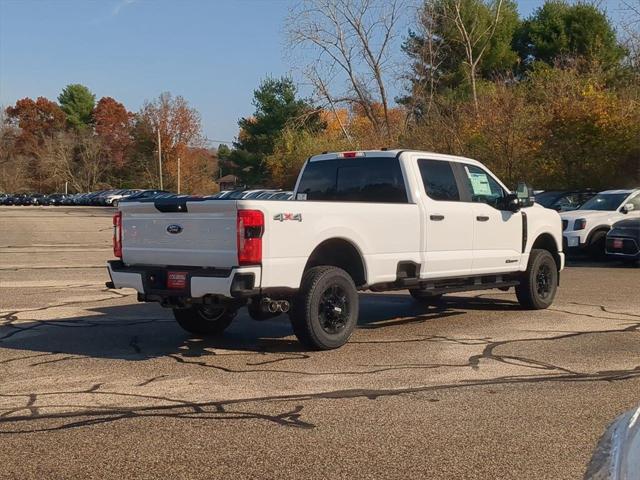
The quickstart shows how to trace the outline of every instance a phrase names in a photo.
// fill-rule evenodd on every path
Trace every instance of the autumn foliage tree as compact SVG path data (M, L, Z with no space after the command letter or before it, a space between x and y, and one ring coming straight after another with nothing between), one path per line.
M126 161L127 153L131 146L132 142L132 131L133 114L127 111L123 104L110 97L104 97L100 99L93 112L93 119L95 127L95 133L101 140L115 168L120 169L124 167Z
M43 97L38 97L35 101L29 98L25 98L17 101L15 106L11 106L6 109L7 122L19 128L19 134L16 142L16 146L19 152L23 154L33 155L38 153L39 149L47 138L51 137L56 133L63 130L65 125L65 114L56 103L49 100Z
M174 97L169 93L165 92L156 99L145 103L138 115L138 125L137 129L141 137L145 137L147 142L154 142L157 151L157 138L159 133L163 164L164 187L171 189L177 189L177 181L178 159L186 159L190 149L204 148L205 140L202 134L200 114L181 96ZM186 162L181 173L190 176L189 167L202 164ZM208 176L213 180L212 166L208 169L201 172L203 176Z

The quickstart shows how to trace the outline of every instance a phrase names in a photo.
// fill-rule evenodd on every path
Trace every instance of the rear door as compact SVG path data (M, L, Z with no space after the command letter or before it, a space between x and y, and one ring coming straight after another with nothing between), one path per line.
M424 202L424 240L423 251L424 265L421 276L425 278L432 278L470 275L471 270L473 249L473 231L472 210L467 203L463 202L462 186L455 174L453 164L449 161L424 158L418 158L417 163L426 198Z
M464 182L468 193L470 202L465 205L472 211L473 233L473 251L472 274L478 274L515 271L519 270L522 254L523 216L522 212L513 212L499 209L507 192L489 172L479 166L460 163L458 167L458 171Z

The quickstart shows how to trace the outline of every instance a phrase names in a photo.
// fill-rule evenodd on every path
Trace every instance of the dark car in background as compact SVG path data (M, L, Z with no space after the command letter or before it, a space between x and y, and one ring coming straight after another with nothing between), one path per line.
M43 205L45 201L45 196L46 195L37 193L35 194L30 194L27 201L26 205L31 205L36 206Z
M119 200L119 203L147 199L169 196L173 195L172 193L164 190L142 190L127 197Z
M53 206L59 206L64 204L64 201L68 195L63 194L59 193L53 193L55 194L51 194L44 197L41 203L42 205Z
M569 211L577 209L591 198L597 194L597 192L589 189L585 190L558 190L544 191L535 195L535 202L543 206L543 207L553 209L557 211Z
M630 262L640 262L640 218L620 220L614 224L607 234L606 241L606 254Z
M17 205L15 206L22 205L20 206L29 205L31 201L31 200L29 195L25 193L20 193L22 194L14 194L7 198L7 205Z

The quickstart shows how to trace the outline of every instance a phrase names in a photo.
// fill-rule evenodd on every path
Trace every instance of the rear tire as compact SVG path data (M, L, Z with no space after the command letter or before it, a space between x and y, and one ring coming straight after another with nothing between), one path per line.
M345 344L349 339L357 323L359 310L357 289L350 275L342 269L331 266L320 266L309 269L303 276L300 289L293 303L290 318L295 335L302 344L312 349L321 350L335 349Z
M217 305L215 306L194 306L184 309L173 309L174 316L180 326L185 330L191 333L201 335L220 335L232 322L237 313L237 309L224 305Z
M527 269L523 274L521 278L521 283L515 287L516 295L519 302L522 307L535 310L548 308L553 302L557 291L558 279L558 273L557 266L553 257L548 250L534 249L531 252Z

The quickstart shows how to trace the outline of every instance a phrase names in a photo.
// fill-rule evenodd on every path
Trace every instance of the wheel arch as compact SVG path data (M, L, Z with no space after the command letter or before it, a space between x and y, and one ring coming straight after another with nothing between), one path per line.
M559 271L561 267L561 259L559 253L560 249L553 235L547 232L545 232L538 235L532 245L531 250L536 249L541 249L549 251L553 257L557 267Z
M333 237L323 241L314 248L305 265L304 270L305 271L316 266L325 265L329 265L341 268L347 272L352 278L357 288L367 284L367 273L366 266L363 255L354 243L342 237Z
M585 245L591 245L592 242L595 235L601 232L607 233L611 229L610 225L603 224L595 227L591 229L587 236Z

